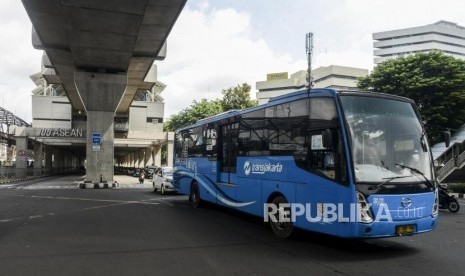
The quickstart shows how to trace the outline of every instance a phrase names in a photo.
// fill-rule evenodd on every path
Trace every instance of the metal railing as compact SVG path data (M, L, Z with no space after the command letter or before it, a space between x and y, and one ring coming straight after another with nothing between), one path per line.
M441 154L435 159L435 168L438 181L441 182L449 176L453 172L458 169L461 169L465 164L465 141L460 142L456 142L450 146Z

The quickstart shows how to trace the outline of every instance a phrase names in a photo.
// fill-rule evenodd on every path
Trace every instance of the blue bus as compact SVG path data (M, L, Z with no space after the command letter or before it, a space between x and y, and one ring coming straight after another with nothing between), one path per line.
M379 93L349 91L345 92L328 89L304 90L273 98L266 104L243 110L232 110L179 129L175 132L173 184L179 193L188 195L192 206L197 207L203 202L210 202L264 218L278 237L287 238L297 228L348 238L373 238L412 235L429 231L436 227L438 212L438 194L431 153L424 128L418 111L413 101L406 98Z

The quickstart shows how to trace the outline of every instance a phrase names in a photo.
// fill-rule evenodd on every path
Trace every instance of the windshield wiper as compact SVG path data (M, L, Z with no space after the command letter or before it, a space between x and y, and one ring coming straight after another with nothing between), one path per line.
M377 189L381 188L384 185L392 181L392 180L404 178L411 177L411 175L407 176L403 175L404 176L398 176L382 178L382 179L386 179L385 181L377 185L376 186Z
M397 163L394 164L400 167L408 169L412 172L418 174L416 175L421 175L426 181L431 188L434 188L435 186L426 176L424 173L419 170L415 168L404 165Z

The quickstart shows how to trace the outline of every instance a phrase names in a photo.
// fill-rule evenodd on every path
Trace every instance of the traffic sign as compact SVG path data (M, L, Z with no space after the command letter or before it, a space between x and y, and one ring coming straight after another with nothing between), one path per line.
M92 143L95 145L100 145L101 143L101 137L100 133L96 132L93 132L92 135Z

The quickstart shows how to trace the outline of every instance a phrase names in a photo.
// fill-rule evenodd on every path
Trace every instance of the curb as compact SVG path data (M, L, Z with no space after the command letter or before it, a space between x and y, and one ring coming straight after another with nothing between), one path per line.
M79 188L82 189L99 189L116 188L119 186L117 182L115 181L107 181L103 182L93 181L84 181L79 183Z
M3 181L0 181L0 185L5 184L13 183L18 182L31 180L36 179L41 177L43 176L29 176L31 177L19 178L11 179Z

